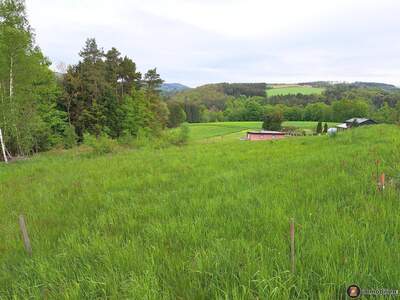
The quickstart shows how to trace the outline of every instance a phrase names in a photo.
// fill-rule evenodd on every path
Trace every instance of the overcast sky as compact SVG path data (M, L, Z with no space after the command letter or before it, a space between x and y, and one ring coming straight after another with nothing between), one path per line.
M26 0L29 18L37 34L37 42L56 67L58 63L74 64L79 60L78 54L87 37L95 37L99 45L106 50L114 46L124 54L134 59L140 71L155 67L167 82L178 82L192 86L216 82L298 82L316 80L349 81L378 81L400 85L400 0L216 0Z

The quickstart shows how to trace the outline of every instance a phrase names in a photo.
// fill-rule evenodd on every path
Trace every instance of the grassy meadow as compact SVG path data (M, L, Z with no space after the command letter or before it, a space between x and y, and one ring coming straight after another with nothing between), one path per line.
M316 94L320 94L325 90L322 88L317 88L309 86L293 86L287 85L289 86L278 86L271 89L267 89L267 96L271 97L274 96L294 95L299 94L307 95Z
M262 122L255 121L245 122L235 122L197 123L189 124L190 128L190 141L198 141L202 142L211 139L222 138L239 139L244 136L248 130L253 130L257 131L262 129ZM287 121L282 124L283 127L294 127L308 131L315 131L317 126L318 122L308 121ZM336 123L327 122L329 126L335 126Z
M218 137L225 136L236 136L239 134L243 135L246 130L261 130L262 122L218 122L214 123L197 123L189 124L190 130L190 141L204 141L205 139Z
M355 282L365 288L399 288L400 240L399 192L400 184L400 132L399 127L381 125L355 129L331 138L324 136L290 138L279 141L251 142L234 139L221 139L212 143L190 143L186 146L161 149L138 149L100 156L89 155L78 150L41 154L29 160L0 166L0 298L23 299L335 299L344 298L346 286ZM32 243L33 256L29 257L24 251L18 225L18 214L24 214ZM290 272L289 221L292 217L296 221L296 273ZM377 158L381 163L379 170L387 174L388 183L384 192L377 192L374 176ZM192 141L205 135L192 125Z

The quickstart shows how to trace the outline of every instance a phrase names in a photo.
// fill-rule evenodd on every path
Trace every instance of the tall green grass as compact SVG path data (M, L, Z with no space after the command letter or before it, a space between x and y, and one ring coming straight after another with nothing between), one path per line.
M341 133L335 139L324 136L294 138L278 141L254 142L227 140L209 144L194 143L183 147L172 147L158 150L148 149L89 157L72 150L64 154L44 154L29 160L0 166L0 298L27 299L96 299L100 298L123 299L331 299L344 298L346 286L354 282L365 288L399 288L400 241L399 192L398 188L400 164L400 132L397 127L380 125ZM25 215L32 243L33 257L25 255L18 227L18 214ZM296 224L296 274L290 273L289 221L294 216ZM381 162L380 170L393 180L382 193L377 191L373 176L378 158Z

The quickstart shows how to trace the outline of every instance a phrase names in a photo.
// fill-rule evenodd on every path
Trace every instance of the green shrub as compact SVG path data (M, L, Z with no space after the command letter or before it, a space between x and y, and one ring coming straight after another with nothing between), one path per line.
M137 133L136 138L135 145L140 148L142 147L146 147L151 146L151 145L154 140L154 136L152 136L151 130L147 128L140 128Z
M183 124L180 126L179 135L179 141L181 145L186 144L187 144L188 140L189 140L190 130L188 124Z
M273 111L275 112L270 112L265 114L263 119L263 123L262 126L263 130L268 130L277 131L281 130L282 127L283 117L282 113L278 111Z
M134 147L136 146L136 142L137 138L128 131L125 131L117 140L120 145L128 147Z
M84 133L84 144L92 148L93 149L93 153L100 155L102 154L111 153L115 151L117 146L117 142L104 135L102 135L98 137L96 137L90 134L86 133L85 135Z
M179 128L162 131L161 134L154 133L149 129L142 128L138 130L137 136L133 136L128 132L124 133L118 140L118 144L128 147L158 149L166 148L172 145L180 146L188 143L190 130L188 124L182 124ZM84 143L92 147L94 146ZM92 136L89 140L94 138Z
M187 144L189 137L190 130L187 124L183 124L176 130L172 130L165 133L164 138L165 142L170 145L175 145L179 146Z
M63 145L65 149L70 149L77 145L77 137L74 126L70 125L72 126L66 126L64 130L63 137Z

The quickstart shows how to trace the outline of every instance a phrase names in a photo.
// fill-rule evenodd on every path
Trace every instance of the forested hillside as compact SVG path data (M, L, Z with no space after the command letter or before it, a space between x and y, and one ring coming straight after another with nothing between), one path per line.
M171 95L176 93L182 91L190 89L189 87L178 83L163 83L160 88L161 92L165 95Z
M382 123L395 123L400 121L400 90L391 85L376 83L365 83L359 82L348 84L336 84L325 82L308 83L309 91L303 92L301 86L307 84L299 84L299 93L288 92L282 93L264 93L261 84L252 85L248 84L222 84L206 85L171 96L168 101L179 103L188 116L188 122L239 121L261 121L265 115L272 113L281 114L287 121L324 121L341 122L352 117L368 117ZM235 87L245 87L245 89ZM313 88L316 92L311 91Z

